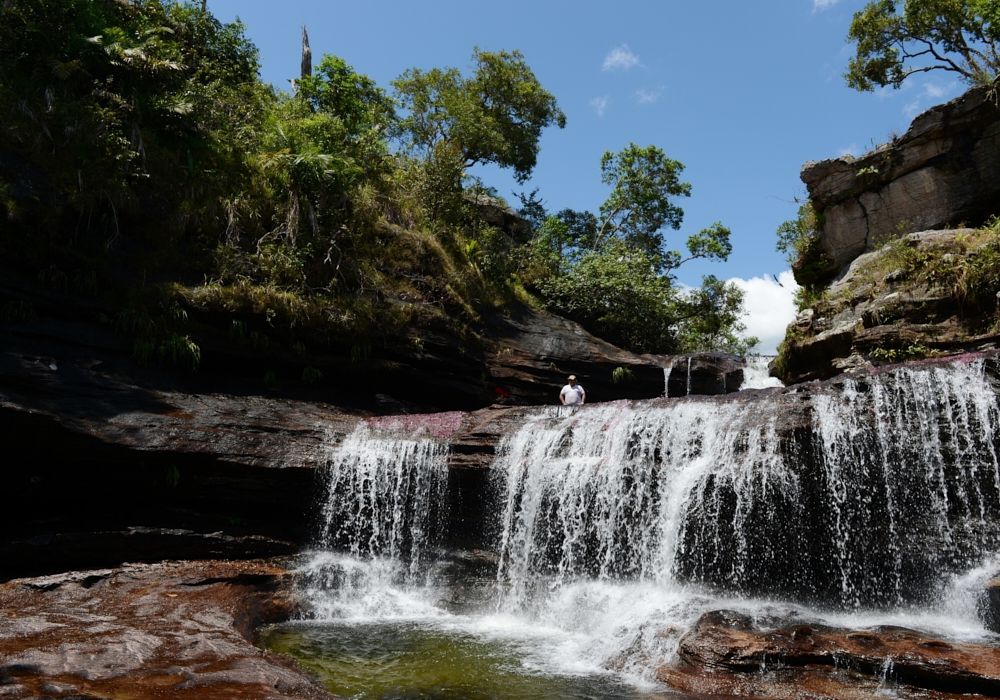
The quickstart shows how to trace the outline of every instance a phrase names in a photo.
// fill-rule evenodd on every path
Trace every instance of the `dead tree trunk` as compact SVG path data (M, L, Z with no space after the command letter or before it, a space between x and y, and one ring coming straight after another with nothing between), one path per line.
M312 70L312 55L305 23L302 26L302 46L301 69L301 77L304 78L311 76Z

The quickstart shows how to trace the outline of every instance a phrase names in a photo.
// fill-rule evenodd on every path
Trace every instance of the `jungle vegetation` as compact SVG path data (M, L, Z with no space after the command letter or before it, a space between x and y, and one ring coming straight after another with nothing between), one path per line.
M564 313L610 341L643 353L742 347L740 291L712 277L691 294L680 291L672 274L688 258L726 259L729 232L719 224L688 238L686 255L667 251L663 231L680 227L683 214L673 201L691 191L678 177L683 167L654 147L630 146L599 164L612 193L598 214L564 211L549 217L536 195L522 196L523 226L505 227L482 212L505 204L466 171L476 163L497 163L525 182L536 165L542 130L565 127L566 117L517 51L473 51L471 72L445 68L407 70L386 90L336 56L326 56L286 94L260 81L258 52L239 22L222 24L199 4L158 0L9 0L0 6L0 263L56 290L103 298L116 329L140 363L157 359L191 369L199 364L198 336L211 334L260 349L277 344L294 351L367 352L373 346L419 344L426 333L443 333L474 346L482 318L520 301Z

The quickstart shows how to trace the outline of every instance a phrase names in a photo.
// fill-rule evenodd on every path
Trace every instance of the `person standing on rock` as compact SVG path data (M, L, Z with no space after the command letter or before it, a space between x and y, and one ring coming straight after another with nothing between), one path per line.
M585 403L586 393L582 386L577 383L577 379L575 375L568 376L568 383L562 389L559 396L561 404L567 406L579 406Z

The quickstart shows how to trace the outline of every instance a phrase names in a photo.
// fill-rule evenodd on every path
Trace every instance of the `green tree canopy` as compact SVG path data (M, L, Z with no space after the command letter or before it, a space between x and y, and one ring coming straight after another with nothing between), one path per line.
M399 103L409 114L399 122L398 133L409 147L432 157L443 142L458 150L467 168L478 163L492 163L513 169L517 179L522 182L528 178L536 163L542 129L553 124L563 129L566 120L553 95L543 88L519 51L484 52L476 48L473 54L474 70L471 77L465 77L456 69L409 70L392 83Z
M860 91L868 91L888 85L898 88L909 75L937 70L956 72L966 83L979 84L990 82L1000 71L1000 22L1000 3L993 0L873 0L862 10L854 14L847 40L856 44L856 56L851 59L845 78L849 86Z
M6 207L15 218L40 218L55 228L61 215L118 233L120 219L141 209L172 210L186 221L196 209L201 219L213 218L219 197L238 189L244 171L239 165L254 141L263 103L270 98L257 81L258 55L239 23L223 24L194 5L150 0L116 3L69 0L58 2L19 0L0 4L0 154L0 173L12 184Z
M666 353L715 349L744 353L757 339L739 337L746 327L739 321L743 310L743 293L739 288L708 275L699 289L680 291L675 284L674 271L692 259L726 260L732 249L729 229L718 222L688 237L685 254L667 249L663 229L679 229L684 215L673 199L690 195L691 185L678 179L685 166L669 158L656 146L640 147L633 143L618 153L606 152L601 161L602 180L613 189L597 215L567 209L543 219L537 227L522 271L526 285L538 291L549 308L575 320L600 337L636 352ZM538 200L521 198L533 220L540 219Z

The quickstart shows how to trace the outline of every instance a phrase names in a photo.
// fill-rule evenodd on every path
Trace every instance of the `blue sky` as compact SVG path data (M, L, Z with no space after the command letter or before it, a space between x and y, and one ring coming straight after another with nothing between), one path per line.
M600 156L632 143L656 145L685 165L684 179L692 184L692 196L679 202L685 213L684 225L670 240L679 249L688 235L719 220L732 229L734 252L727 263L693 262L678 272L680 282L697 286L705 273L739 281L748 290L749 329L762 337L761 351L772 352L791 316L789 267L774 247L776 227L796 214L793 198L804 193L798 174L804 162L866 151L894 130L903 133L916 113L958 95L964 87L946 73L920 74L902 89L860 94L846 87L842 78L852 48L844 41L853 13L865 6L863 0L719 0L709 3L672 0L622 0L614 4L584 1L374 0L343 2L329 0L208 0L209 9L224 22L240 17L262 54L262 78L285 90L299 71L301 24L307 24L315 63L323 52L338 55L384 87L407 68L455 67L468 70L473 48L521 50L542 84L555 95L568 118L567 128L545 131L535 175L524 187L496 168L478 168L473 171L510 200L512 192L538 188L549 209L597 209L608 193L599 176ZM778 287L771 276L778 276L786 286Z

